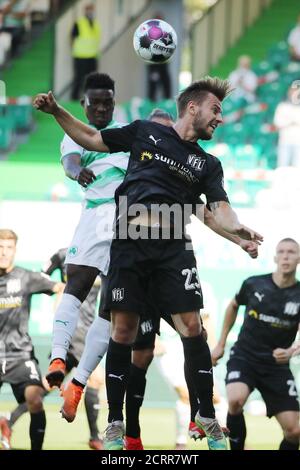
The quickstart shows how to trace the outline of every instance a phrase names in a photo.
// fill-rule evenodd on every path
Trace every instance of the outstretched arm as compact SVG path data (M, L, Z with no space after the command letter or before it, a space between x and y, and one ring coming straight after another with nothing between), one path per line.
M251 229L241 224L238 219L237 215L233 209L231 208L230 204L224 201L219 201L217 202L210 203L210 207L215 217L216 221L221 228L227 232L238 236L243 239L247 240L251 240L259 243L263 241L263 237L258 233Z
M255 241L245 240L236 235L231 234L222 228L218 223L215 217L212 212L208 210L205 205L204 210L204 223L212 230L219 235L228 240L236 244L242 248L246 253L248 253L251 258L257 258L258 254L258 243Z
M228 335L234 324L236 320L237 315L239 306L236 300L234 298L228 306L226 310L223 324L221 332L221 336L216 346L213 350L211 354L212 358L212 362L214 366L216 365L218 360L224 355L225 347Z
M104 143L101 136L101 132L94 129L77 119L57 103L51 91L46 94L41 94L37 95L33 102L33 106L37 109L49 114L52 114L58 123L64 130L77 144L86 149L101 152L109 152L108 148Z

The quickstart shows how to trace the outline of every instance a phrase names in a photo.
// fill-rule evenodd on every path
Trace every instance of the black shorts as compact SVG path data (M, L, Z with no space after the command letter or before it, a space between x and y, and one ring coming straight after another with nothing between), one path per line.
M285 411L299 411L298 393L296 387L295 381L292 373L288 366L264 365L248 361L246 357L239 351L235 350L233 355L230 358L227 364L227 373L225 381L227 385L232 383L239 382L246 384L252 392L255 388L261 393L262 397L265 402L267 410L267 416L271 417Z
M150 290L145 301L144 314L140 317L139 328L135 342L133 346L133 350L154 349L156 334L159 334L160 330L160 318L162 318L175 329L173 321L170 315L161 314L152 299L155 297L155 293L150 285ZM99 316L109 321L110 321L110 310L104 307L106 300L108 281L108 277L101 275L101 297L99 311ZM67 356L67 371L68 369L68 357L71 353L70 364L75 360L76 360L70 351ZM78 366L75 363L74 367Z
M111 258L108 279L107 297L105 307L110 310L135 312L141 315L145 314L145 299L149 291L150 283L152 283L155 296L153 300L158 310L168 315L198 310L203 307L201 286L198 277L196 262L193 251L186 249L186 239L160 240L143 239L133 240L129 238L125 240L117 239L113 240L111 248Z
M34 358L30 359L22 359L14 360L0 361L0 389L3 383L9 383L11 386L14 395L18 403L22 403L25 402L25 391L26 387L32 385L36 385L44 388L42 381L42 375L38 363L38 361Z
M154 348L155 341L155 337L159 332L160 315L154 303L150 299L149 301L150 295L145 302L145 313L141 316L139 326L137 337L135 342L133 346L133 350L139 350L150 349ZM110 321L110 309L106 307L105 308L106 302L108 283L108 277L101 275L101 294L99 312L100 317Z

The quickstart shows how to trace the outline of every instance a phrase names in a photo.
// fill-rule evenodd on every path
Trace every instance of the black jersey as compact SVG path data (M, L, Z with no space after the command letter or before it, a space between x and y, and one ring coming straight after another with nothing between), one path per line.
M86 299L82 304L80 309L80 313L76 329L72 338L70 346L70 351L79 361L84 348L85 337L89 327L94 320L96 312L96 306L100 288L100 282L96 281L89 293ZM51 257L43 271L50 275L56 270L59 270L62 282L66 282L66 265L64 264L67 251L67 247L59 250Z
M234 348L242 351L247 354L248 359L258 361L264 363L275 364L276 362L272 355L273 350L277 348L289 348L295 339L297 333L300 320L300 283L298 282L293 286L285 288L280 288L274 283L271 273L266 275L254 276L245 280L239 292L236 296L237 304L246 306L244 322L241 328L239 336Z
M117 129L109 129L101 131L102 139L111 152L131 151L127 172L124 180L115 193L117 206L120 196L127 196L127 207L139 203L149 206L154 203L160 204L165 203L169 205L178 204L182 207L187 204L193 206L198 203L201 194L205 194L208 202L229 201L223 186L223 171L220 161L215 157L206 153L197 143L182 140L174 129L157 123L146 121L136 121L131 124Z
M28 325L30 310L31 298L33 294L44 293L51 295L53 294L53 288L55 284L48 276L42 273L34 272L18 267L14 267L12 271L4 275L0 276L0 359L7 360L22 358L23 359L31 359L33 348L31 339L28 333Z

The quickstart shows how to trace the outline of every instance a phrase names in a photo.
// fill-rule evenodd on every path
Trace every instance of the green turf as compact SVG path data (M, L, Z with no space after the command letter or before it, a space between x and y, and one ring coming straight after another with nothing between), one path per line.
M46 404L47 420L47 430L43 449L54 450L87 450L88 432L87 420L82 406L75 421L71 425L62 419L58 411L59 406L52 404ZM175 414L173 409L143 409L141 415L141 424L143 441L146 449L173 449L175 440ZM257 417L246 415L248 431L247 446L248 450L276 450L281 439L281 433L278 425L274 419L270 420L265 417ZM19 449L30 449L30 443L28 435L29 423L29 419L28 414L22 417L16 424L14 429L12 443L14 448ZM206 450L207 446L205 440L200 444L196 444L190 440L188 448L193 449ZM100 415L100 426L102 432L105 428L105 421L107 414L105 409ZM7 403L7 408L2 404L0 408L0 412L13 409L14 403Z

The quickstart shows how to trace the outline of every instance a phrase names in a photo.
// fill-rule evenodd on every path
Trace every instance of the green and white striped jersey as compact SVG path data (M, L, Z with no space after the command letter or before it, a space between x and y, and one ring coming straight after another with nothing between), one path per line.
M61 159L73 154L78 154L81 158L81 166L88 168L93 171L96 176L96 180L83 190L85 193L86 208L92 208L108 202L114 202L114 195L117 188L123 181L128 165L129 153L120 152L116 153L102 153L86 150L76 144L66 133L61 144ZM125 125L113 120L105 129L117 128Z

